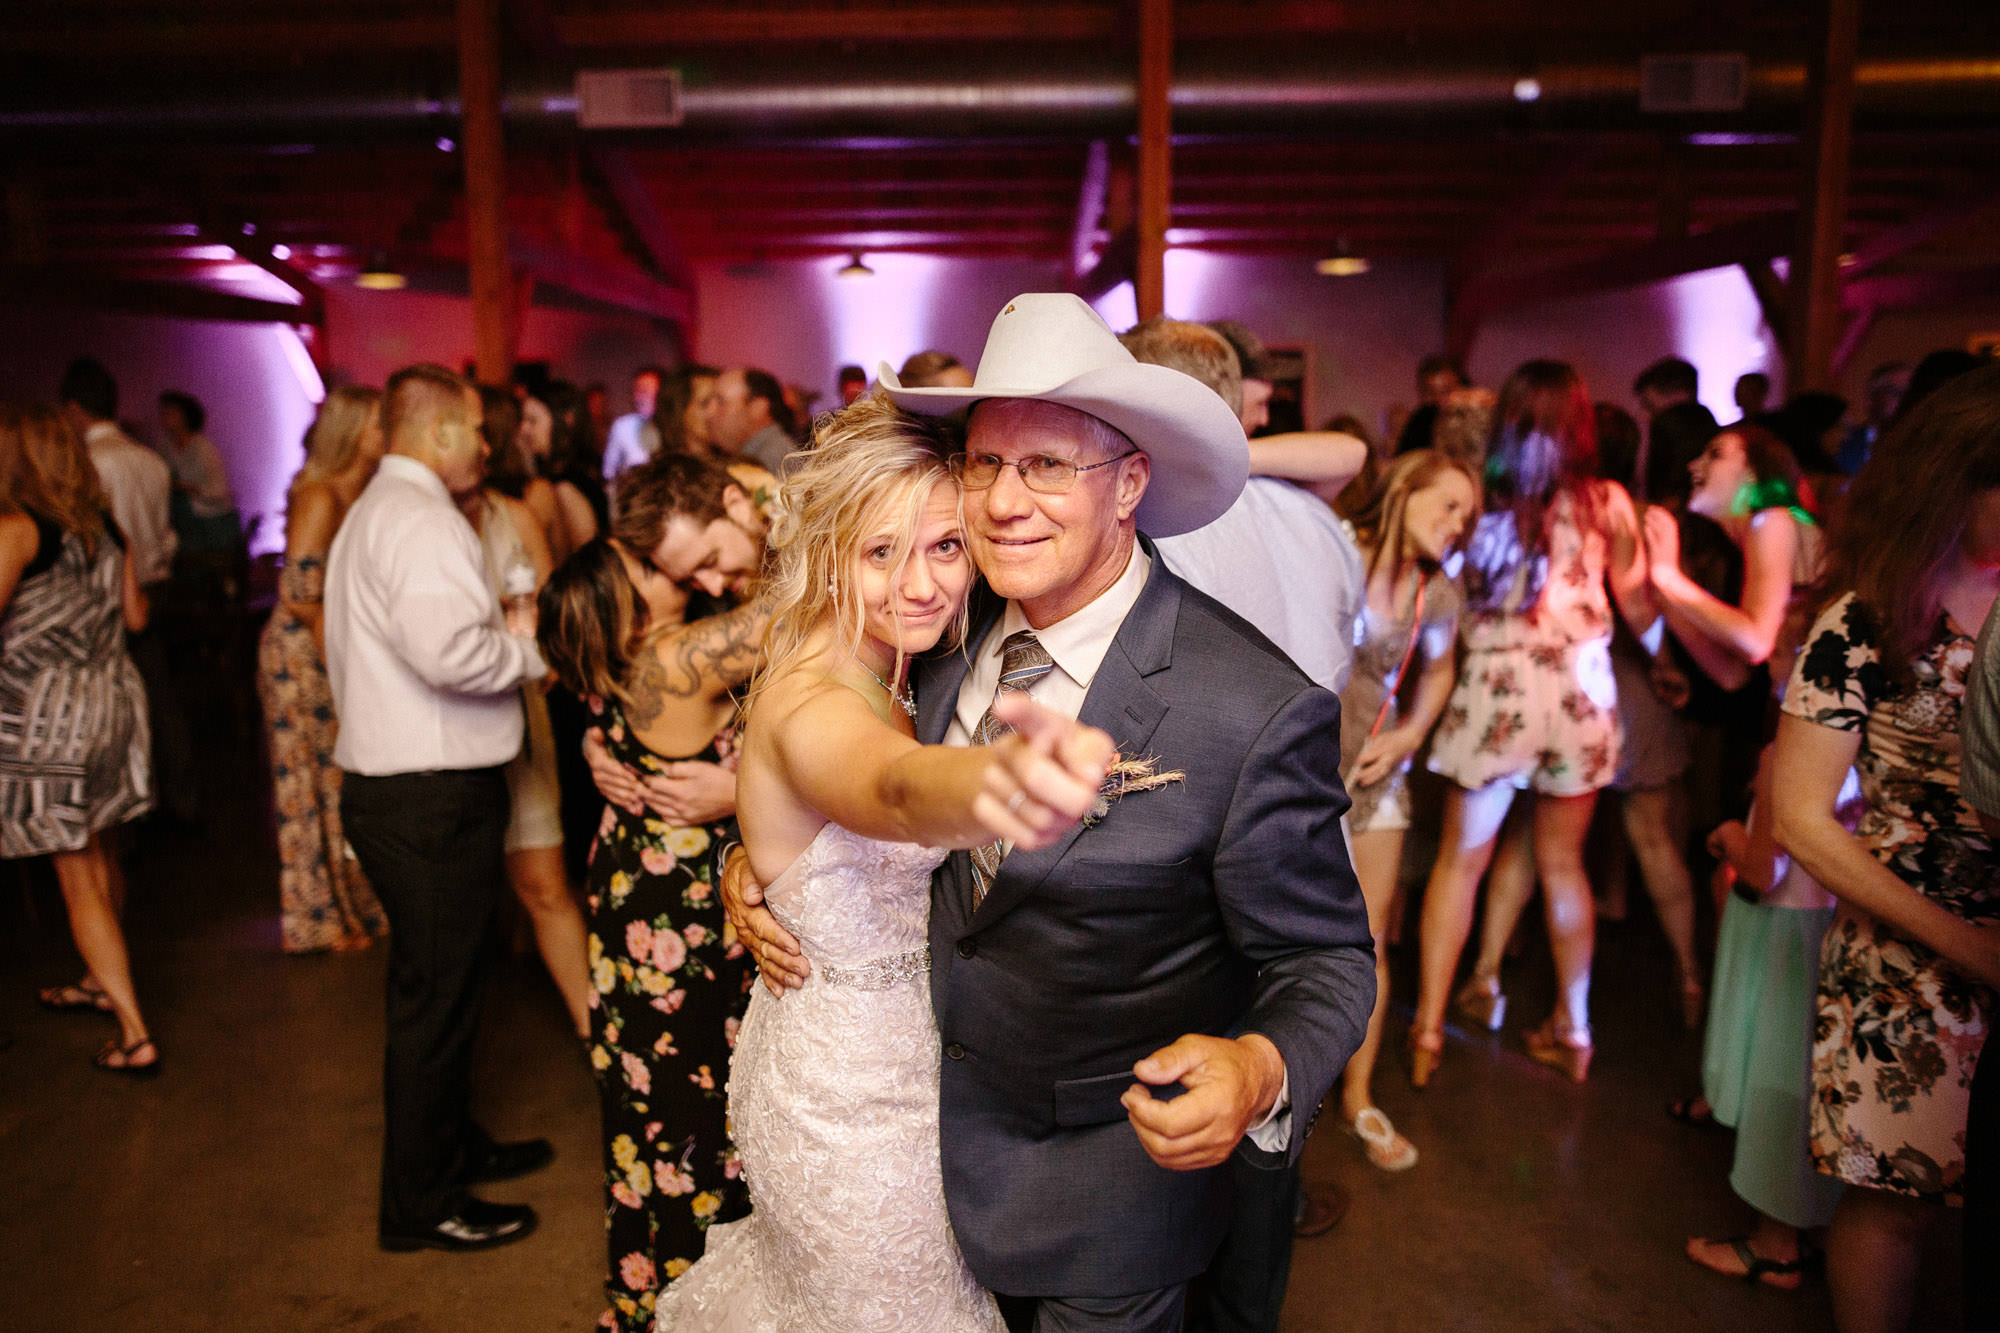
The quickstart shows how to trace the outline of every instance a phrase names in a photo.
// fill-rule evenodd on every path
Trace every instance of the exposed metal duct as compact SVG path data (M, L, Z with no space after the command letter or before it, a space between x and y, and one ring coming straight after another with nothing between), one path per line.
M1644 117L1639 110L1639 58L1518 64L1478 58L1454 63L1432 56L1396 64L1254 56L1220 50L1188 53L1177 65L1173 94L1176 134L1305 133L1352 124L1492 124L1547 129L1790 129L1796 125L1806 77L1799 63L1751 61L1747 109L1725 117ZM997 52L900 52L892 59L829 61L794 74L750 60L705 56L685 70L682 128L647 136L657 142L762 139L811 140L1035 136L1094 137L1127 133L1136 113L1131 69L1105 57L1006 48ZM322 142L352 137L447 134L459 113L454 89L408 87L254 90L239 96L156 103L83 102L0 107L0 139L15 141L186 138ZM1857 71L1857 114L1866 122L1907 118L1965 123L2000 116L2000 60L1916 57L1864 60ZM521 79L504 96L509 128L526 133L574 131L576 103L572 87Z

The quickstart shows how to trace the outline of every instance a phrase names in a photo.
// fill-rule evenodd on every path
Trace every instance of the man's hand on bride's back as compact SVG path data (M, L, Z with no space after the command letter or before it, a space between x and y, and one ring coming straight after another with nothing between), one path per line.
M774 914L764 905L764 886L757 882L743 846L732 848L723 865L718 886L727 919L758 964L764 982L774 995L782 996L786 989L802 986L811 970L794 937L779 924Z
M1015 728L1013 733L990 746L995 762L987 770L983 789L974 800L973 813L995 837L1012 843L1017 850L1035 850L1050 844L1089 814L1099 798L1100 785L1117 757L1115 741L1106 733L1043 707L1023 693L1009 691L994 701L995 717Z

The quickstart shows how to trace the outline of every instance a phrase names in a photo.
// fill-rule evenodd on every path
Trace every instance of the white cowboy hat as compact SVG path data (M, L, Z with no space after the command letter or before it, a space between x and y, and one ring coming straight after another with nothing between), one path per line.
M994 320L971 388L904 388L887 362L879 364L878 379L897 406L923 415L949 415L987 399L1033 399L1073 408L1102 420L1130 438L1151 459L1152 477L1136 514L1137 526L1151 536L1172 536L1202 527L1221 516L1239 498L1249 474L1248 442L1235 414L1214 390L1177 370L1136 361L1100 316L1076 294L1029 293L1012 299Z

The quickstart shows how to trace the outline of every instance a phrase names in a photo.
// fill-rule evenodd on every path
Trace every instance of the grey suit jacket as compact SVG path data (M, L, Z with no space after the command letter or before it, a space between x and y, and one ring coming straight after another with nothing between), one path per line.
M1169 1287L1205 1269L1230 1219L1230 1171L1169 1172L1146 1157L1120 1103L1135 1062L1186 1033L1266 1035L1284 1055L1294 1114L1289 1156L1295 1161L1316 1106L1362 1038L1375 996L1371 932L1337 821L1349 804L1339 779L1339 705L1246 622L1181 581L1156 556L1146 585L1093 680L1079 718L1110 733L1126 757L1151 756L1186 782L1118 799L1102 819L1039 851L1011 854L976 912L967 855L955 852L934 876L930 932L934 1005L943 1043L941 1143L946 1196L955 1232L975 1275L988 1287L1015 1296L1109 1297ZM920 680L919 739L940 743L952 717L968 653L927 662ZM1003 609L993 603L975 621L975 648ZM1246 1141L1240 1151L1283 1165Z

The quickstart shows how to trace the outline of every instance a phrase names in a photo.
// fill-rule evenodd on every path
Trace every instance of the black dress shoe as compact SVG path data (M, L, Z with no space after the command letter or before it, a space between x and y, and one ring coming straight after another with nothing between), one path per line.
M492 1144L485 1154L471 1163L466 1184L490 1183L515 1179L543 1168L552 1162L555 1154L551 1144L545 1137L522 1141Z
M468 1198L455 1215L433 1226L414 1231L380 1231L378 1238L381 1250L392 1252L406 1252L427 1248L449 1251L470 1251L492 1248L524 1239L536 1229L538 1218L533 1208L527 1205L499 1204Z

